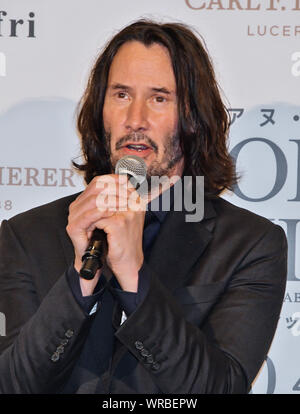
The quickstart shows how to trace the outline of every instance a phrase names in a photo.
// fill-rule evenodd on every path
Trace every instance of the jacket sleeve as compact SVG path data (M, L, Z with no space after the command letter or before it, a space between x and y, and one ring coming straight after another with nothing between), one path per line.
M0 393L34 393L55 392L68 374L74 363L86 336L89 323L89 318L76 301L68 284L66 273L61 275L43 300L39 299L31 274L31 261L8 221L2 221L0 233L0 312L4 315L6 324L4 335L0 337Z
M268 352L278 321L282 304L286 281L287 244L284 232L280 227L272 224L263 236L257 240L242 262L237 267L220 295L199 325L191 320L197 320L193 313L201 313L203 303L198 303L195 294L192 300L180 302L176 298L150 268L145 264L143 270L149 274L150 284L147 296L141 304L118 329L116 336L140 362L150 374L162 393L248 393L252 383ZM194 285L186 288L192 291L202 287ZM184 316L192 315L190 320Z

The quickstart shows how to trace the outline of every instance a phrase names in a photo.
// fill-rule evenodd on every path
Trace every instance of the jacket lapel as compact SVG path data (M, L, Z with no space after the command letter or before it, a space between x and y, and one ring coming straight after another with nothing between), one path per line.
M63 251L67 266L71 266L70 265L74 260L74 251L72 243L66 231L67 221L68 223L69 206L69 202L65 207L64 211L64 215L63 215L61 224L59 227L59 233L60 239L63 249ZM70 202L74 200L72 198ZM78 196L79 193L75 195Z
M68 267L74 260L74 251L72 243L67 234L65 230L61 229L60 230L60 239L62 244L64 256Z
M205 200L204 218L199 222L185 222L186 211L171 211L166 218L164 223L154 244L149 259L149 265L158 275L162 283L172 291L185 284L189 275L189 272L195 263L202 254L212 238L212 233L214 228L216 213L210 200Z

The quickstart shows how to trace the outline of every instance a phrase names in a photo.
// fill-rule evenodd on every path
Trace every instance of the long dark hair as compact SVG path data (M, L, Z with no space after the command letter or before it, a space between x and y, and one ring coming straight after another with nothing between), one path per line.
M80 165L74 162L74 166L85 173L85 180L88 184L94 176L111 173L110 159L103 126L103 107L111 63L119 48L126 42L136 40L147 46L157 42L168 49L172 63L176 81L179 119L178 124L178 133L185 162L185 175L197 176L204 175L206 195L217 195L227 188L231 190L237 179L234 164L228 152L227 143L229 124L229 118L227 110L222 101L210 58L203 44L190 28L180 23L159 23L142 19L126 27L112 38L96 61L89 78L87 87L79 105L79 110L77 126L82 139L82 148L85 162Z

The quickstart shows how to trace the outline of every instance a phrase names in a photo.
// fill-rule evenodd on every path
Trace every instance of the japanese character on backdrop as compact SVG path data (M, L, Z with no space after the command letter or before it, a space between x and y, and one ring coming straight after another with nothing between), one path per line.
M287 318L286 319L287 324L290 324L286 327L289 329L291 329L291 334L292 332L293 336L299 336L300 334L300 328L299 330L300 324L300 312L295 312L291 317Z
M230 114L230 125L232 125L234 123L236 119L241 117L243 115L244 111L244 109L242 108L229 108L228 111ZM232 114L232 119L231 116L231 112Z
M260 125L261 127L264 126L270 122L270 124L271 122L274 126L275 122L273 119L273 118L275 111L274 109L261 109L261 111L263 114L263 116L266 120L262 123ZM267 115L268 114L270 115Z

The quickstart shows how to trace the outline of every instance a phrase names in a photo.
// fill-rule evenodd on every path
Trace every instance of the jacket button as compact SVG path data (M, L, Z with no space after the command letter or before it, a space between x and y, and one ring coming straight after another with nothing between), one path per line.
M68 329L65 333L65 335L67 338L71 338L74 334L74 331L72 329Z
M156 371L159 370L160 366L161 365L157 362L153 363L151 367L152 369L152 370Z
M63 345L59 345L56 350L57 353L62 354L64 351L64 346Z
M154 359L152 355L150 353L149 357L148 355L146 359L147 363L152 364L154 361Z
M58 361L60 357L58 352L54 352L52 356L51 357L52 362L56 362Z
M144 349L144 346L142 342L140 341L136 341L135 343L135 347L137 350L141 350Z
M149 350L145 348L141 349L140 352L141 356L146 357L148 357L150 354Z

